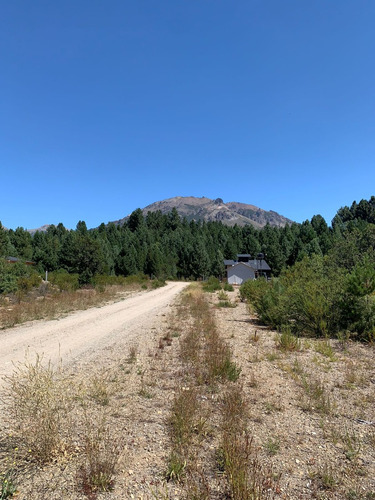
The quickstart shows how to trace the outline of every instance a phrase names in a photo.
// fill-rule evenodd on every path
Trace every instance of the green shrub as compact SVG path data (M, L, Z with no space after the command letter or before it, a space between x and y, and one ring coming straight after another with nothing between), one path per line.
M228 301L229 299L228 295L227 294L224 290L220 289L218 293L218 299L221 300Z
M221 287L219 279L215 277L211 276L203 285L203 290L206 292L208 292L212 293L216 291L221 289Z
M0 473L0 500L4 500L10 497L13 497L17 490L15 485L14 483L15 477L14 479L15 474L13 469L8 471Z
M301 344L300 340L296 336L291 333L290 327L284 327L282 330L281 334L279 334L276 340L277 347L280 349L284 351L291 351L300 350L301 346Z
M272 286L271 282L269 282L262 278L255 280L249 280L244 283L240 288L240 294L241 300L245 300L252 305L258 311L260 304L261 299L264 295Z
M351 331L353 335L363 340L372 341L375 339L375 266L369 261L368 257L364 257L353 269L351 273L347 276L345 284L345 290L340 299L341 328Z
M25 293L26 293L31 290L31 289L39 286L42 280L42 279L39 275L34 272L29 276L25 276L18 278L17 285L19 290Z
M54 272L49 273L48 278L51 283L59 288L60 291L73 291L79 289L79 275L75 273L73 274L68 273L66 270L61 269Z
M0 293L5 294L12 293L16 292L18 288L17 281L17 277L10 274L3 274L0 278Z
M156 289L161 287L166 286L166 281L157 279L152 281L152 289Z
M230 300L222 300L218 302L218 307L225 308L235 308L236 306L236 304L231 302Z
M3 261L0 261L0 293L5 293L3 294L20 292L21 294L26 293L33 288L39 286L41 282L41 278L32 266L27 266L21 262L17 262L14 264L9 264Z
M280 277L269 282L262 280L247 281L240 289L241 298L246 300L257 313L261 321L280 330L286 326L303 335L310 335L316 337L336 336L340 331L347 330L354 332L362 338L371 339L375 329L375 298L372 294L375 284L375 275L370 265L366 273L363 268L367 266L361 262L359 269L355 269L349 277L345 277L346 271L333 264L329 258L314 255L310 257L306 257L281 273Z
M280 329L289 322L288 312L290 304L289 297L285 288L279 279L274 279L269 285L264 294L257 303L256 308L260 318L263 322L277 329Z

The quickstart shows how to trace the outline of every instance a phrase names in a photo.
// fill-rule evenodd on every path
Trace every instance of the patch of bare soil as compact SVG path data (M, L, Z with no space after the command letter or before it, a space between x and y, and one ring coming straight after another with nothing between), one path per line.
M115 499L160 500L189 498L188 480L180 482L166 481L166 473L171 450L171 441L169 424L171 408L176 394L184 389L189 377L187 366L181 361L181 347L189 322L171 296L161 308L144 308L143 321L134 319L132 328L124 322L131 314L130 307L108 337L90 339L90 330L103 331L107 320L116 315L115 309L107 315L107 308L97 309L98 316L90 322L82 312L65 318L68 324L74 316L77 324L88 324L87 333L82 334L82 352L77 348L78 357L71 358L64 369L63 386L72 395L65 419L61 421L62 433L47 463L38 462L28 441L20 438L16 428L16 421L9 420L7 407L2 408L0 443L0 472L9 471L19 499ZM259 325L235 292L227 293L235 308L218 307L218 294L205 294L214 312L218 329L231 347L236 365L241 367L240 381L249 412L248 430L253 439L259 461L265 469L272 468L276 486L267 498L294 499L358 499L369 500L375 498L375 393L374 346L302 339L300 350L289 352L277 348L275 333ZM221 422L219 414L224 388L219 384L216 390L198 389L198 395L207 417L201 444L203 450L195 455L197 474L204 474L213 499L229 498L223 475L216 458ZM100 454L87 445L94 434L101 449L100 462L111 466L106 459L115 457L106 491L90 486L90 457ZM57 336L53 348L47 359L58 352ZM43 331L43 323L34 323L34 332ZM70 327L66 326L62 340L70 338Z

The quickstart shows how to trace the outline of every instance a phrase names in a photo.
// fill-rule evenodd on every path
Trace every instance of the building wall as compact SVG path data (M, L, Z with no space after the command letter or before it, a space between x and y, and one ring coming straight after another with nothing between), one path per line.
M255 279L255 271L248 266L240 263L228 268L228 284L237 284L239 285L246 281L250 279Z

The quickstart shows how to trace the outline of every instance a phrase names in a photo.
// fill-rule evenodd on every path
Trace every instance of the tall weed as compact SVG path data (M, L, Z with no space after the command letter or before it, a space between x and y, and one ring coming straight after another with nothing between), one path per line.
M6 378L7 386L5 396L5 400L8 410L10 423L14 429L14 434L36 460L43 462L50 460L67 437L66 432L70 406L72 401L72 395L69 388L69 383L64 374L60 364L56 369L50 363L44 364L42 358L38 356L34 363L28 361L17 366L13 374Z
M113 436L107 422L106 414L102 413L97 419L93 420L91 415L86 412L82 447L81 462L77 475L78 483L81 489L87 494L98 491L107 491L111 490L113 486L115 473L121 449L121 441Z

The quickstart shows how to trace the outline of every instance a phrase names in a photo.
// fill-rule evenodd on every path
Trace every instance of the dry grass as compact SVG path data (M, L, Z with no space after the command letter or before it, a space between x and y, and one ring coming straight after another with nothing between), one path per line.
M202 380L200 359L202 354L202 345L204 330L210 322L208 313L207 304L200 289L194 285L189 287L183 295L180 308L179 315L189 322L189 327L186 333L180 340L180 360L187 365L194 376L192 377L187 376L180 380L182 387L176 390L171 406L169 422L171 441L171 449L168 461L166 476L167 480L180 481L188 474L192 475L192 455L194 455L195 435L201 436L205 420L200 403L198 399L199 394L197 386ZM196 485L198 490L199 481Z
M109 404L109 396L113 391L108 372L100 371L86 383L76 380L63 369L61 362L56 368L49 362L44 363L42 358L37 356L35 362L26 361L16 367L12 375L6 378L7 385L4 394L3 402L6 410L6 418L10 432L7 437L6 450L17 450L17 466L2 478L3 498L7 498L12 484L16 481L20 472L31 468L34 462L40 470L63 460L75 463L77 484L71 487L81 491L87 496L93 495L97 491L107 491L112 488L115 476L115 471L123 441L113 435L113 430L108 423L108 412L103 409ZM47 485L40 487L40 495L47 494ZM2 458L7 464L8 457Z
M6 304L0 307L0 328L9 328L22 323L33 320L46 319L51 319L75 310L83 310L106 303L106 302L120 298L124 293L128 293L132 291L141 289L140 284L130 284L123 286L115 285L107 286L101 291L94 289L89 289L61 292L52 291L44 296L35 298L16 304Z
M257 449L248 430L248 411L242 386L238 381L242 369L233 361L231 348L221 336L217 327L211 307L201 292L195 288L183 299L184 306L188 305L191 316L187 322L189 327L181 339L181 358L195 377L180 390L176 392L171 408L172 444L172 451L169 458L167 478L183 481L184 498L189 499L230 498L237 500L271 498L274 486L271 469L262 465L258 457ZM207 438L211 441L209 449L213 447L212 438L216 449L214 462L210 464L207 452ZM224 474L213 480L212 467ZM220 402L219 406L215 405L211 397L212 390ZM198 469L193 465L197 463L205 463L205 469ZM257 386L254 373L249 383L253 387ZM209 430L213 426L216 430L214 437ZM206 413L204 415L202 401L206 403ZM204 422L203 428L196 422Z
M195 388L186 387L182 387L176 394L172 403L170 422L172 438L174 443L177 447L182 447L188 444L192 438L196 428L196 421L198 410L197 392Z
M271 469L264 467L259 459L257 449L247 428L248 421L247 406L244 399L244 395L242 387L237 384L228 389L223 398L222 413L222 442L219 455L221 454L222 458L222 466L225 473L229 485L230 495L233 500L257 500L269 498L273 498L275 486Z
M107 417L104 412L93 422L91 415L86 413L84 421L84 429L82 449L79 460L80 464L78 467L77 478L79 486L86 495L90 495L97 491L109 491L113 488L116 469L122 444L117 437L115 438L107 422Z
M301 376L301 385L304 389L305 393L302 398L301 403L301 409L308 411L315 411L324 414L329 415L333 409L333 405L330 394L328 393L326 388L321 380L313 376L309 376L304 373Z
M181 359L192 376L186 377L181 381L183 385L181 389L177 390L172 403L170 420L172 449L169 458L167 469L167 479L180 481L184 480L184 498L190 499L207 498L212 498L213 484L208 478L208 471L197 468L195 464L202 460L207 460L205 449L216 408L209 405L204 408L204 403L211 400L210 394L211 390L220 391L221 386L231 380L237 380L241 370L232 360L232 355L229 346L220 336L209 304L200 289L195 286L187 290L182 301L182 307L188 308L184 312L184 319L188 327L185 334L180 338L180 353Z
M35 459L40 462L49 461L58 452L59 448L68 446L69 434L69 414L73 398L69 381L64 373L61 364L55 369L50 363L44 364L41 357L37 357L34 363L27 361L23 364L18 365L12 375L6 378L8 385L5 393L4 400L8 410L9 418L14 430L14 437L24 449Z

